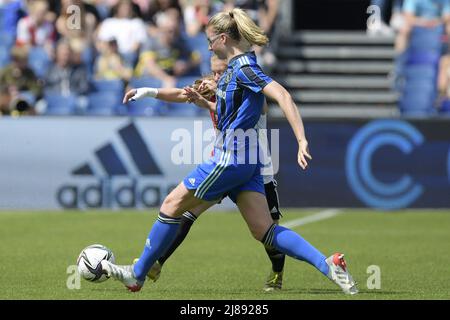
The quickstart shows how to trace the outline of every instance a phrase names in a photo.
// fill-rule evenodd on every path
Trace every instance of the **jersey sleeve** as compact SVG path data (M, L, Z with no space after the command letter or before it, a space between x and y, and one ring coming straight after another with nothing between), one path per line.
M245 65L238 70L237 77L237 83L241 86L251 90L256 93L262 91L266 85L273 81L270 77L265 74L258 65Z

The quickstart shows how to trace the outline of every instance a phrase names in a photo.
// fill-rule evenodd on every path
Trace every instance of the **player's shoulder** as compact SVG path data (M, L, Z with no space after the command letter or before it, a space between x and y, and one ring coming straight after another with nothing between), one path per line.
M262 71L261 67L255 62L253 61L249 61L236 66L235 69L235 71L239 74L246 74L250 72L254 72L258 73Z
M250 67L257 67L256 56L253 52L249 52L237 56L235 57L231 60L231 64L233 68L239 70L243 68Z

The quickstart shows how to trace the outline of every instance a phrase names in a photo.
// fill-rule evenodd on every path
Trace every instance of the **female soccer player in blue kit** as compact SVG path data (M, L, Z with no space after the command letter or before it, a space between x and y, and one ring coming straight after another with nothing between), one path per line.
M158 281L162 267L166 261L184 240L193 224L201 214L217 203L208 202L182 214L176 237L167 250L154 264L147 275L148 278L154 281ZM279 208L279 204L276 179L274 179L272 161L267 143L267 135L261 136L262 140L259 146L263 149L261 153L261 161L264 165L264 169L262 173L267 203L274 223L277 223L282 215ZM160 88L145 87L130 89L125 95L123 100L123 104L146 97L150 97L164 101L171 102L189 102L185 89L179 88ZM212 74L197 80L193 83L192 88L199 93L205 100L215 102L215 93L217 88L217 84L222 74L227 70L227 61L219 58L213 54L210 61ZM276 290L280 290L282 287L285 259L285 255L274 248L266 245L264 248L271 262L272 267L263 288L265 292L270 292ZM263 130L263 134L267 129L267 105L265 102L263 111L256 127ZM214 128L217 132L217 120L214 108L210 113ZM197 98L195 99L201 104L206 102Z
M255 128L261 113L264 101L264 95L276 101L284 112L292 128L299 145L298 162L302 170L307 168L307 158L311 159L308 150L308 144L299 112L289 93L280 85L262 72L256 61L256 56L249 51L252 45L262 46L268 43L268 38L243 10L235 8L231 11L218 13L210 19L206 31L210 48L218 57L228 61L228 68L219 81L216 93L216 104L210 104L217 111L219 136L216 141L213 157L198 166L166 197L160 209L160 213L149 234L143 252L135 265L119 266L103 260L101 264L102 271L120 281L131 291L139 291L143 286L147 273L159 257L164 253L175 237L182 213L207 202L216 202L225 195L229 196L237 205L253 236L267 246L271 246L292 257L309 263L334 282L346 293L351 294L357 293L356 285L348 271L342 254L336 253L327 258L298 234L291 230L273 223L264 194L264 186L261 174L261 163L253 159L252 154L258 153L258 139L251 139L242 138L241 132L256 132ZM197 103L201 96L193 90L187 90L188 97Z

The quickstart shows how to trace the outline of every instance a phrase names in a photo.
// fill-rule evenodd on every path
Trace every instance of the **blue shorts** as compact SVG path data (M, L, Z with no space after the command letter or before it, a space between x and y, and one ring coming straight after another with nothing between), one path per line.
M236 203L236 199L239 193L243 191L254 191L265 195L264 183L261 174L261 164L236 164L234 157L232 152L215 152L213 157L198 166L182 181L188 190L195 190L194 194L197 198L208 201L214 201L222 199L224 195L228 196L232 201Z

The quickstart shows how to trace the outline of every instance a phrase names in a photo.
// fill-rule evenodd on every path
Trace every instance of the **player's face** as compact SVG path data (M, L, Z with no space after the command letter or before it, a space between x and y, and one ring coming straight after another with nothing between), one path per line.
M211 70L215 81L218 82L220 78L225 71L227 67L227 65L225 61L224 60L216 59L212 59L211 64Z
M214 52L218 57L220 59L225 59L226 57L224 42L224 37L226 37L226 35L222 33L220 34L216 34L212 28L208 27L206 31L207 38L209 46L209 50Z

